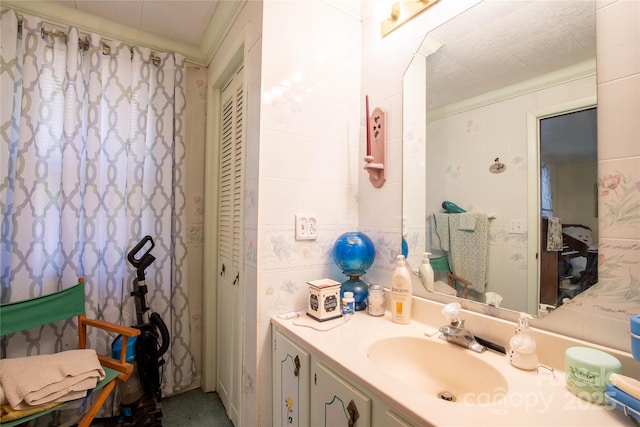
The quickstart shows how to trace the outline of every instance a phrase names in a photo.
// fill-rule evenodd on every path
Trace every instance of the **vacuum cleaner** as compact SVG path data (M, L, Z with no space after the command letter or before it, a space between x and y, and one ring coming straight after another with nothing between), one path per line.
M155 245L151 236L146 235L128 254L127 258L129 262L136 270L136 277L133 281L133 291L129 294L134 297L136 316L136 323L131 326L141 330L141 335L128 340L127 360L134 365L134 372L127 382L119 383L121 406L121 415L118 422L118 426L148 426L152 427L161 426L162 413L161 408L161 391L162 369L164 362L163 356L170 346L170 335L166 325L158 313L150 313L146 301L146 296L148 288L146 284L145 271L156 259L151 253ZM112 344L112 352L119 354L122 345L120 335Z

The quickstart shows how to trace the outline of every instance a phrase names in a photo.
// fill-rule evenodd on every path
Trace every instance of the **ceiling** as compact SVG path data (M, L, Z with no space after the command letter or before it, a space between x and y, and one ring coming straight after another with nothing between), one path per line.
M427 58L426 66L427 84L427 110L440 113L474 105L474 97L479 97L480 105L490 99L500 99L595 72L596 44L595 3L587 0L540 1L524 0L491 0L480 3L429 33L419 49ZM545 149L542 154L547 160L556 162L596 160L597 147L596 111L592 109L581 114L569 114L553 120L548 119L544 131Z
M194 46L199 46L218 3L218 0L202 1L181 0L177 1L159 0L126 0L122 1L86 0L54 0L56 3L146 32L163 36L176 41Z
M584 63L592 60L595 67L595 7L593 1L577 0L553 1L531 1L493 0L482 2L429 33L422 45L421 52L427 56L427 71L428 109L438 108L501 88Z
M108 38L114 38L128 43L149 47L157 51L168 51L182 53L188 62L198 65L208 65L237 16L247 0L28 0L2 0L2 6L11 7L19 13L28 13L42 17L47 23L64 27L74 25L82 32L94 32Z

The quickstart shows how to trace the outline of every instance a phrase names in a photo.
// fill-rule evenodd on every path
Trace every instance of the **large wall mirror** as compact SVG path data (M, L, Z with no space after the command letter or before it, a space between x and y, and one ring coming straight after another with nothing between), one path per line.
M484 0L427 34L403 77L403 235L412 267L419 264L424 252L431 252L436 276L435 292L512 310L539 314L541 306L551 311L597 281L597 244L598 234L596 178L596 42L594 1L584 0L555 2ZM464 214L445 213L443 202L450 201L464 210Z

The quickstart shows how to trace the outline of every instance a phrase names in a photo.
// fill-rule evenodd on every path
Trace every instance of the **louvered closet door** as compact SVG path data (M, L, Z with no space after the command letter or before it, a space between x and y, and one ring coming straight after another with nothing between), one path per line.
M243 69L241 68L233 77L222 92L220 110L221 118L219 181L218 266L219 275L217 295L217 325L217 376L218 380L217 389L229 417L236 426L240 425L242 370L242 325L243 261L242 263L244 180L244 153L246 141L245 122L246 109L244 100Z

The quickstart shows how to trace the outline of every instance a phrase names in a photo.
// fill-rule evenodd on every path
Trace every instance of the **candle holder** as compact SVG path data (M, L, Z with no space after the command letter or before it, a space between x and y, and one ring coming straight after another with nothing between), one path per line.
M386 133L386 112L377 106L369 117L368 111L368 98L367 100L367 148L366 155L364 159L365 163L364 169L369 173L369 180L375 188L379 188L383 186L386 181L387 176L386 161L386 146L387 142Z

